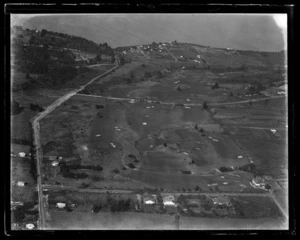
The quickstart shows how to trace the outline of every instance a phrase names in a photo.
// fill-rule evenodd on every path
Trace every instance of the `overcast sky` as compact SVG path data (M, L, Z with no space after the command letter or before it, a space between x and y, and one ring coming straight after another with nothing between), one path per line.
M287 14L96 14L79 14L73 15L69 14L59 15L39 14L14 14L11 19L13 24L24 25L30 28L43 28L54 31L63 32L88 38L97 42L107 42L114 47L121 45L125 45L146 44L153 41L167 41L175 39L179 41L207 45L214 47L229 47L248 50L271 51L279 51L287 48Z

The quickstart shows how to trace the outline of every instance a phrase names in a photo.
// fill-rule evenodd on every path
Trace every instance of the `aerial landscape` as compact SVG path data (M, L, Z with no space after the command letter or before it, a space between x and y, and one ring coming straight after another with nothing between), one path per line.
M244 230L259 229L287 230L289 222L288 189L288 135L287 80L286 15L262 14L258 16L226 15L149 15L127 14L71 15L47 15L11 14L11 230L226 230ZM222 27L225 19L232 23Z

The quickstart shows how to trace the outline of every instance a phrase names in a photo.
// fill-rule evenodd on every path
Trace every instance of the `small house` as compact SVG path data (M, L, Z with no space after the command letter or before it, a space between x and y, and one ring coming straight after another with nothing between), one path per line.
M163 205L166 206L175 206L176 204L175 205L175 200L173 195L169 195L167 196L163 196Z
M27 153L21 152L19 153L19 157L25 157L27 155L25 154Z
M34 224L28 223L30 224L26 224L26 228L30 230L34 228L35 227Z
M152 198L146 197L143 199L144 203L145 204L150 205L155 204L155 202Z
M59 208L65 208L66 207L66 203L56 203L56 207Z
M27 184L23 181L18 181L16 185L19 186L23 187L24 186Z
M58 161L54 161L50 164L53 166L54 166L54 167L59 165L59 162Z
M264 179L260 177L255 177L257 178L252 179L251 183L252 183L251 185L256 188L263 188L265 185Z
M143 203L148 205L152 205L157 203L156 196L154 195L147 194L145 195L144 195L143 199Z

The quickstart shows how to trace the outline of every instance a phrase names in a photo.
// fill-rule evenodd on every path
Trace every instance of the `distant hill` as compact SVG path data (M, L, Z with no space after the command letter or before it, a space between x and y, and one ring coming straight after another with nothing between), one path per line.
M166 14L162 15L150 14L139 14L130 16L123 14L113 14L109 15L48 15L28 17L22 21L18 18L18 24L22 23L23 27L34 29L44 29L83 37L91 40L97 43L102 43L106 42L113 47L146 44L150 43L154 41L161 42L177 40L179 42L186 42L224 48L232 48L257 51L281 51L284 47L283 37L280 30L274 21L271 16L261 15L252 16L244 15L235 16L229 15L175 15Z

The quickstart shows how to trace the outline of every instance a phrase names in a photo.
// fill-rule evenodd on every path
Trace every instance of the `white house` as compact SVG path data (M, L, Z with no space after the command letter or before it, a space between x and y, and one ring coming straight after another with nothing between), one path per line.
M35 227L34 224L28 223L30 224L26 224L26 228L30 230L34 228Z
M66 203L56 203L56 207L61 208L65 208L66 207Z
M23 186L21 187L25 186L26 183L22 181L18 181L17 184L17 186Z
M155 204L155 199L151 197L144 197L143 200L144 204L151 205Z
M163 205L166 206L174 206L176 205L174 201L175 201L174 196L170 195L166 196L164 196L163 199Z
M59 162L58 161L55 161L51 162L51 165L54 166L54 167L59 165Z
M26 155L26 153L22 152L20 152L19 155L21 157L25 157Z

